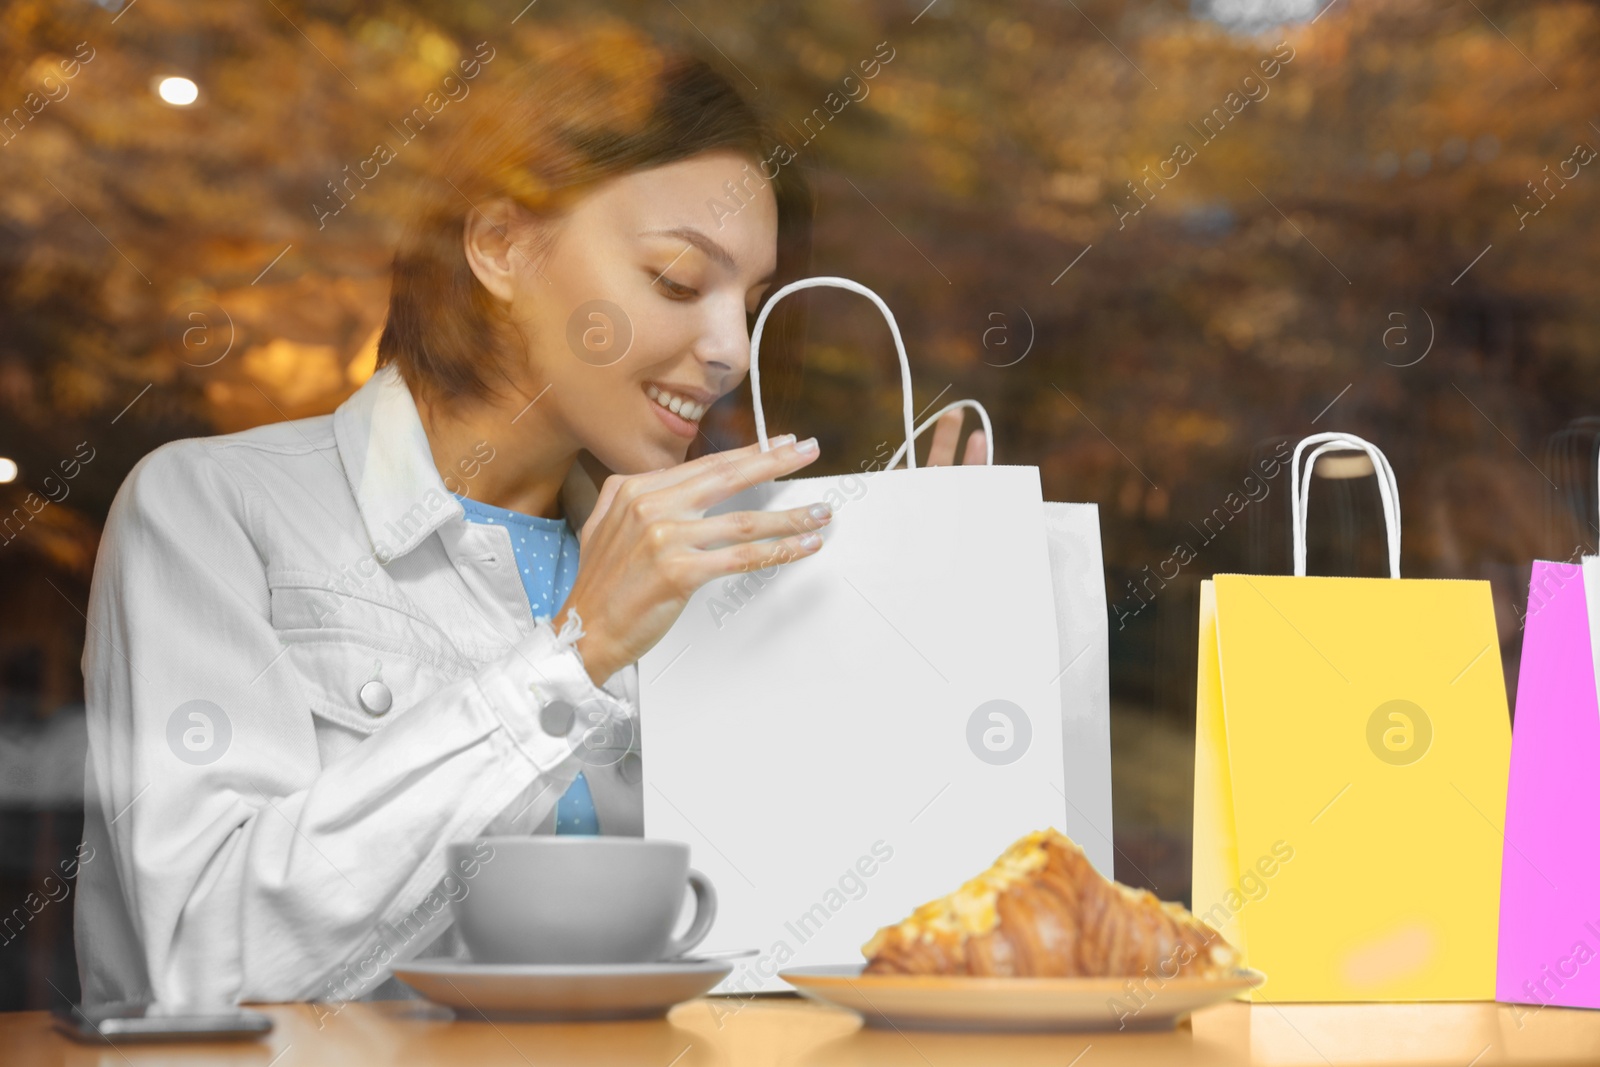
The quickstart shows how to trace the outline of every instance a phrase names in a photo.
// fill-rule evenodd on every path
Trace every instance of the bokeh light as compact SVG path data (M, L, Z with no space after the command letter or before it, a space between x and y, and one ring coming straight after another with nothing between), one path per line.
M181 76L168 76L160 79L155 90L161 100L170 105L182 107L194 104L198 98L198 87L193 80Z

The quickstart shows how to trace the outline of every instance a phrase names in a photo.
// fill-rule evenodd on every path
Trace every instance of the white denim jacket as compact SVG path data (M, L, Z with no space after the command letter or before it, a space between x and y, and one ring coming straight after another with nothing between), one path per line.
M174 1005L373 996L395 961L452 951L448 899L465 891L462 872L446 871L446 845L485 834L552 832L556 801L580 771L586 773L604 834L643 833L635 664L595 687L574 648L581 619L554 633L548 619L533 620L505 527L469 522L435 466L412 395L396 371L386 367L330 415L163 445L135 465L112 506L96 562L83 661L90 742L76 920L77 952L85 1001L150 998ZM579 529L594 505L596 486L576 463L561 493L567 516Z

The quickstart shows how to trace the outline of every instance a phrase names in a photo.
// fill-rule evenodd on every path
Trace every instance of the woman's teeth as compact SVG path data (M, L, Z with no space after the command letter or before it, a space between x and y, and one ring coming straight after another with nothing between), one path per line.
M646 387L647 395L657 403L690 422L698 422L708 407L667 392L649 383Z

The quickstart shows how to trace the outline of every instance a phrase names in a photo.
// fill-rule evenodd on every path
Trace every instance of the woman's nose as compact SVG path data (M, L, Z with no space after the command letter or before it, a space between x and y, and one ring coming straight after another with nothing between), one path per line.
M742 375L749 367L749 337L746 313L742 302L734 302L728 305L708 306L707 321L696 349L697 358L712 372L721 375Z

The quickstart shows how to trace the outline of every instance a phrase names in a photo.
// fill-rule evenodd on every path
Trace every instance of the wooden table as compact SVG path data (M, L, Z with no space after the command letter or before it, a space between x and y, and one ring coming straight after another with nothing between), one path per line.
M983 1035L866 1029L849 1013L788 997L760 997L745 1001L711 997L677 1006L665 1020L580 1024L540 1024L454 1020L449 1011L420 1002L352 1003L323 1018L308 1004L264 1007L278 1025L267 1039L252 1043L87 1046L55 1035L44 1012L0 1014L0 1065L79 1067L312 1067L356 1065L457 1065L653 1067L845 1067L955 1067L969 1064L987 1067L1112 1067L1129 1064L1258 1065L1427 1065L1485 1067L1507 1064L1600 1064L1600 1012L1548 1008L1537 1011L1489 1003L1398 1005L1271 1005L1236 1002L1201 1011L1175 1031L1156 1034Z

